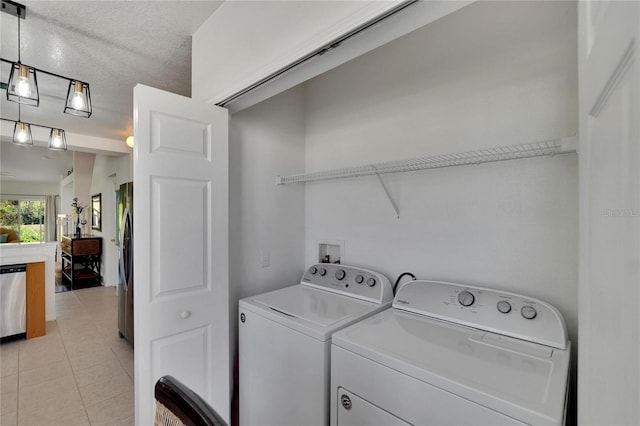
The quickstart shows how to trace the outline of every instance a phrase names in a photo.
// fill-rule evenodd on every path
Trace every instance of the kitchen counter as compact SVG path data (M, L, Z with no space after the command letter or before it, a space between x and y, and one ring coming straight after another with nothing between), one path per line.
M56 319L55 308L55 258L57 242L52 242L48 243L8 243L0 244L0 265L8 265L22 263L28 263L45 262L45 313L46 321L52 321Z

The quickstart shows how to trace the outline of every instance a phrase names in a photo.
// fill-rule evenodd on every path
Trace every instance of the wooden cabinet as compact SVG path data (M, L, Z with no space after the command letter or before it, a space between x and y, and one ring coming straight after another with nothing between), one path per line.
M62 273L63 277L69 280L71 289L81 281L85 283L92 281L97 284L100 282L101 270L102 237L83 236L79 238L71 236L63 236L61 241L62 263Z
M28 339L46 335L45 309L45 262L27 263L26 280L26 338Z

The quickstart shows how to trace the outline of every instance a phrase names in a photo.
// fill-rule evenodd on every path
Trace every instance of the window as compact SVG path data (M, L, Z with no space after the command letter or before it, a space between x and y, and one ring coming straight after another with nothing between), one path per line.
M26 197L8 196L0 200L0 227L8 228L16 231L19 240L23 242L43 242L45 238L45 201L44 197Z

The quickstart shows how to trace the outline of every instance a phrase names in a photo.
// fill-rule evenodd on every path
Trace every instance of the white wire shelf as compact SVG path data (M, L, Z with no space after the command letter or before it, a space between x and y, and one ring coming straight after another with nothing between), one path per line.
M483 163L535 157L577 152L577 137L554 139L523 144L455 153L429 156L404 160L384 162L359 166L308 173L283 176L278 176L276 180L277 185L293 183L346 178L404 172L463 165L475 165Z

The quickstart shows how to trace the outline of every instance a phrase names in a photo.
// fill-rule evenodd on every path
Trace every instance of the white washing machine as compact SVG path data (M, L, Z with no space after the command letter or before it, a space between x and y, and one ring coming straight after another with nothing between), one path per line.
M307 270L298 285L240 300L239 307L239 402L241 425L329 425L329 398L331 337L334 332L389 307L393 298L391 283L387 278L377 272L350 266L331 264L316 264Z
M570 352L564 320L555 308L542 301L516 294L450 283L427 281L411 281L402 286L395 297L392 308L337 332L332 338L331 405L331 425L520 425L561 425L565 419Z

